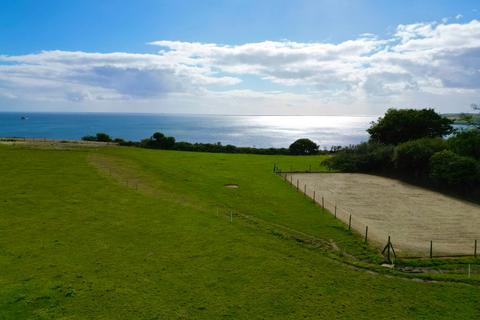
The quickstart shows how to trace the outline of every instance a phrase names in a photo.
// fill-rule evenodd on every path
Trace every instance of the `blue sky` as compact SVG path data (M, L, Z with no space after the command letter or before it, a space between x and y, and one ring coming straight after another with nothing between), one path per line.
M476 1L420 1L404 0L400 1L330 0L310 0L306 1L270 0L177 1L142 0L138 1L94 1L90 0L72 1L5 0L0 2L0 49L3 54L22 54L52 49L104 52L120 51L133 52L153 52L154 48L145 44L158 39L230 44L287 39L300 42L322 41L339 42L351 39L363 33L383 35L393 32L397 25L419 22L438 21L445 17L451 17L461 14L468 20L480 16L473 10L480 10L480 3Z
M480 4L476 1L346 1L342 0L294 1L270 0L254 1L39 1L0 1L0 62L0 110L91 111L193 112L198 113L337 114L380 114L387 106L435 107L442 111L465 111L476 95L477 85L473 80L478 74L480 64L476 56ZM456 34L468 44L460 49L451 38ZM421 66L411 67L412 61L422 61ZM415 72L422 67L429 76Z

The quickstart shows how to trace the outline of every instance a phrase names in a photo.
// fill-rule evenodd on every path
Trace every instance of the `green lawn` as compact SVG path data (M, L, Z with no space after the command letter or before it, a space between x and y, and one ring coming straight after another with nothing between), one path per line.
M373 249L364 247L359 238L345 230L343 225L272 173L274 163L287 170L321 169L321 157L299 157L190 153L114 147L97 149L55 150L0 146L1 181L0 186L0 319L264 319L268 318L375 319L480 319L480 289L478 285L444 282L420 282L382 273L375 273L351 266L364 260L379 262L380 257ZM224 184L239 184L239 189L224 188Z

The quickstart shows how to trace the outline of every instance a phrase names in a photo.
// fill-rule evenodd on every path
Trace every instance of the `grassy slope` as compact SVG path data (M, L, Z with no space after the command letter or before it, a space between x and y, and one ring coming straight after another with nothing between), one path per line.
M0 146L2 180L0 190L0 319L45 318L85 319L140 318L148 319L173 318L365 318L419 318L480 318L480 288L460 284L422 283L377 275L354 269L330 258L322 249L315 249L284 238L269 229L241 218L238 214L255 216L263 221L281 224L326 240L333 240L341 248L367 254L359 242L336 221L271 173L274 161L285 167L304 168L310 163L317 167L321 158L300 157L209 154L114 148L91 151L81 150L71 151L35 150ZM240 189L227 189L222 186L227 183L239 183ZM101 171L90 163L98 163L107 158ZM236 212L231 223L229 211Z

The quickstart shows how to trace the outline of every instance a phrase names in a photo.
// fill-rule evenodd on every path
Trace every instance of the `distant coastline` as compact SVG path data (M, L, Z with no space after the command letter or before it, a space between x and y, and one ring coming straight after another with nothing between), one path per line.
M37 113L15 112L0 112L0 137L17 137L40 138L63 140L80 140L83 136L104 132L114 137L134 141L138 141L148 137L154 132L162 132L170 136L175 136L178 140L196 143L215 143L220 142L225 145L229 144L241 147L274 148L288 147L295 140L301 138L308 138L314 141L323 148L329 148L333 146L354 144L364 141L367 137L366 130L372 121L377 120L377 116L362 117L358 116L257 116L162 114L89 113ZM21 120L21 116L28 116L29 120Z
M454 124L461 125L469 125L469 122L464 118L469 117L473 117L471 118L478 121L479 119L480 121L480 115L475 113L447 113L442 115L444 116L453 121L454 121Z

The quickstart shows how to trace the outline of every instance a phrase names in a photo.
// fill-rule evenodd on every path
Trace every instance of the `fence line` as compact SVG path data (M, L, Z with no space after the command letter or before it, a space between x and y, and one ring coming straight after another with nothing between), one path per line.
M323 212L328 211L337 219L343 222L349 230L353 230L359 234L363 239L365 243L376 243L379 247L383 247L382 240L374 236L376 232L370 228L367 224L358 220L355 216L352 208L344 208L335 201L325 198L325 196L318 193L315 189L310 190L304 182L302 186L300 179L292 180L292 175L296 173L304 173L310 171L296 172L282 172L278 166L275 166L274 171L279 176L286 182L288 182L295 187L297 191L301 192L306 196L310 197L313 201L321 207ZM445 240L433 239L426 243L423 255L421 252L418 257L404 252L399 252L403 258L421 258L428 257L432 258L451 257L465 257L472 256L477 258L478 254L478 239L471 240L461 239L449 239ZM465 247L465 252L470 251L470 253L452 254L445 254L441 251L439 252L435 250L435 244L447 244L458 243ZM390 243L390 232L378 232L378 234L385 234L385 243L395 246L395 239L392 237ZM466 248L472 246L470 249Z

